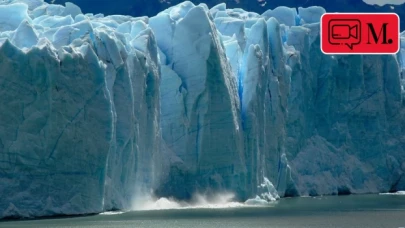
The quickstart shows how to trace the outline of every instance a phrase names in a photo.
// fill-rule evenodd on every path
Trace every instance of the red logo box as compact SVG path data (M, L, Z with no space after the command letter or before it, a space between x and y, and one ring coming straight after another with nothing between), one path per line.
M399 16L394 13L326 13L321 16L320 30L321 38L320 36L321 49L324 54L395 54L399 51L400 45L400 24Z

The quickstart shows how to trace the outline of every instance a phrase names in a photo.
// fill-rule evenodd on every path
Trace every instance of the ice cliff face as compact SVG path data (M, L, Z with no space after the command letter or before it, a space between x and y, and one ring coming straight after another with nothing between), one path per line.
M159 94L160 77L157 50L154 35L146 25L148 19L120 16L102 17L82 14L77 6L70 4L65 6L44 4L40 1L8 1L0 6L0 105L3 109L0 120L0 153L1 159L0 192L2 196L0 202L0 217L13 216L40 216L56 214L82 214L129 207L135 192L144 190L138 186L148 187L153 184L153 161L160 149L159 109L160 105Z
M289 116L286 129L288 137L286 146L289 160L294 168L293 175L297 177L295 183L299 193L313 195L331 193L362 193L395 190L404 186L404 114L403 94L401 96L400 70L396 56L327 56L319 54L319 43L313 42L311 50L301 52L301 61L295 66L299 69L292 73L292 82L289 106Z
M405 189L405 73L405 45L397 55L373 56L331 56L322 54L319 47L319 18L325 11L322 7L299 8L278 7L261 15L238 9L226 9L224 4L211 8L186 2L170 8L151 18L84 14L74 4L54 5L45 3L41 0L2 0L0 4L0 159L0 195L0 217L95 213L106 210L131 208L136 199L151 189L159 196L172 196L184 199L197 192L233 191L241 201L257 195L270 199L285 196L381 192Z
M319 7L293 9L281 7L265 12L262 16L240 10L227 10L224 5L218 5L199 17L199 26L208 19L214 23L221 37L238 90L237 108L240 106L240 127L243 132L243 156L246 172L235 171L234 175L241 177L238 188L230 188L243 196L259 192L257 188L265 177L269 178L281 196L359 193L395 190L403 185L404 148L404 110L402 101L400 68L396 56L327 56L320 53L318 33L320 16L326 11ZM207 30L202 29L195 24L184 31L181 25L193 22L193 10L204 11L204 5L195 6L188 2L169 9L150 20L164 58L161 77L169 82L161 84L162 91L161 100L168 103L161 106L162 136L170 151L176 153L178 157L172 165L167 181L159 192L165 194L184 197L197 188L201 190L199 177L203 176L205 180L213 180L211 186L229 187L223 177L228 175L223 169L240 160L237 155L231 160L221 159L229 152L225 134L208 134L217 140L208 139L207 147L218 141L221 153L210 154L211 164L209 171L200 169L203 161L199 159L207 153L194 146L196 142L201 142L201 132L216 127L213 118L199 119L188 118L188 109L195 113L200 112L199 100L192 99L192 103L186 102L193 96L188 81L198 73L201 80L207 77L205 71L201 74L198 69L206 69L209 62L216 58L207 58L199 41L205 38L206 33L216 35L207 22ZM218 87L228 83L218 81L213 85L197 83L194 88ZM229 127L222 123L232 136L237 128L229 122ZM234 110L223 104L221 113ZM221 72L217 78L227 76L228 72ZM176 38L177 30L186 35ZM188 130L187 124L198 128ZM211 52L222 51L211 47ZM199 33L199 37L194 36L196 29ZM204 104L215 101L207 100ZM232 146L238 142L231 141ZM188 56L176 59L181 55ZM226 90L223 96L228 97Z
M174 174L167 179L172 186L175 182L177 188L185 189L188 196L196 190L211 186L224 187L228 189L238 189L245 172L239 98L238 97L236 78L232 75L232 71L226 57L225 51L218 32L204 7L200 6L195 7L192 3L186 2L178 7L170 9L150 19L150 26L155 32L159 47L162 51L161 55L165 61L162 62L162 82L161 86L162 114L161 118L162 136L169 150L174 151L186 167L186 176L177 177L177 170L172 170ZM163 193L170 193L163 189Z

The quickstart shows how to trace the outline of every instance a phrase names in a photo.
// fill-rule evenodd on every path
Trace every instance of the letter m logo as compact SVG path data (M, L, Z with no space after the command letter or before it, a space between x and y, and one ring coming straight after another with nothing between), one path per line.
M371 40L373 40L376 45L377 43L384 44L390 44L392 43L392 39L388 39L387 41L387 27L388 23L383 23L378 33L377 33L375 28L373 24L371 23L367 23L368 35L368 39L367 44L371 44Z

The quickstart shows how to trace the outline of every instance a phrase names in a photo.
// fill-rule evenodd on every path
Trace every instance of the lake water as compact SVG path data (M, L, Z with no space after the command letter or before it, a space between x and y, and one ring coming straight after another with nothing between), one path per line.
M204 208L136 211L121 213L107 213L99 215L69 218L65 218L0 222L0 227L42 227L106 227L169 228L218 227L223 228L254 228L258 227L269 228L335 228L339 227L346 228L392 228L405 227L405 195L365 195L337 196L298 198L288 198L279 200L278 202L268 206L234 206L219 208Z

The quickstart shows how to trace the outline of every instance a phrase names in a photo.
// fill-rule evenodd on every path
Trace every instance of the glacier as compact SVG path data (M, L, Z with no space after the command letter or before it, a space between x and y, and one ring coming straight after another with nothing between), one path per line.
M169 8L152 17L134 17L121 15L85 14L74 4L57 5L38 0L0 0L0 177L0 218L88 214L112 210L127 210L148 194L185 200L193 198L193 194L215 194L219 192L233 192L240 202L250 199L275 200L281 197L360 193L376 193L405 190L405 32L401 33L401 49L397 55L332 56L322 54L319 45L319 19L326 9L316 6L305 8L278 7L260 14L239 9L228 9L224 3L211 8L204 4L196 5L188 1Z
M101 17L92 15L83 15L78 7L71 4L65 6L45 4L41 1L5 1L0 6L0 24L1 106L4 110L0 121L1 173L0 177L2 198L0 205L1 217L27 216L43 216L55 214L83 214L130 207L135 192L145 191L138 186L153 186L153 162L160 150L160 129L158 125L160 113L159 87L160 81L158 54L153 33L150 29L136 30L136 25L143 26L145 18L133 18L122 16ZM134 26L133 33L119 33L116 20ZM140 181L144 185L135 185Z
M227 8L241 8L247 11L255 12L261 14L269 9L273 9L279 6L296 7L309 7L314 5L321 6L328 12L358 12L381 13L391 12L399 15L401 22L401 30L405 30L405 9L404 5L405 0L304 0L259 0L255 1L249 0L230 0L226 1L214 0L191 0L192 3L198 4L203 2L210 8L211 8L222 2L226 2ZM98 0L99 4L95 4L91 1L85 0L45 0L46 2L50 2L58 4L63 4L70 2L79 5L83 12L90 13L102 13L106 15L117 14L131 15L134 16L144 15L152 17L169 7L177 5L184 0L149 0L146 5L144 0Z

